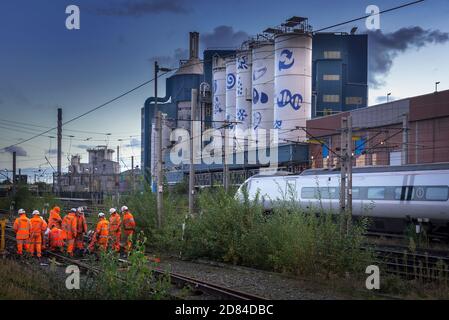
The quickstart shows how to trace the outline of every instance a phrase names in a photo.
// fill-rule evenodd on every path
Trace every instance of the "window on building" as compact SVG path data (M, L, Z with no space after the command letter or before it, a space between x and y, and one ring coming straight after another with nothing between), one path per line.
M325 51L324 54L324 58L327 59L341 59L341 52L339 51Z
M346 97L346 105L361 105L363 101L362 97Z
M205 116L211 116L212 114L212 105L210 104L206 104L205 109Z
M324 74L323 76L323 80L332 81L339 81L340 79L340 75L336 74Z
M323 95L323 102L327 102L336 103L340 102L340 96L338 95Z

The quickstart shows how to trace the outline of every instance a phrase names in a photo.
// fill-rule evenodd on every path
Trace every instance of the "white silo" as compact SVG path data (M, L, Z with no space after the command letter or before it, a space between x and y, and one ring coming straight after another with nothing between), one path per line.
M231 58L226 60L226 110L225 119L230 122L235 122L236 106L236 62L235 58ZM227 128L231 129L233 127L232 125Z
M236 112L235 116L238 123L236 126L237 129L246 130L251 127L252 91L252 83L251 79L252 75L251 69L252 65L252 55L251 50L245 50L237 53L236 60Z
M311 119L311 92L312 81L311 77L312 65L312 38L309 33L297 32L278 34L275 39L275 93L274 120L273 125L275 129L279 129L279 143L289 142L285 140L303 141L307 138L304 130L293 130L297 127L306 127L306 120Z
M261 42L255 42L252 53L252 127L254 130L261 129L269 130L273 128L274 100L274 43L269 41L265 41Z
M213 122L213 127L218 128L222 127L224 123L226 110L226 71L225 60L218 56L214 56L213 61L213 81L212 85L213 89L213 114L212 118Z

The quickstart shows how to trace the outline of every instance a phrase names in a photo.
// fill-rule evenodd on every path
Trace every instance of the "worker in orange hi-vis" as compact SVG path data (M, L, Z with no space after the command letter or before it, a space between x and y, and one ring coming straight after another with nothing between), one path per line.
M40 217L40 213L38 210L34 210L32 214L34 216L30 220L31 227L30 236L30 252L33 257L35 250L39 259L42 255L42 247L43 233L47 228L47 224L44 219Z
M111 239L111 245L113 250L117 252L120 252L121 225L121 218L116 209L112 207L109 211L110 215L111 215L109 221L109 235Z
M88 248L90 252L94 252L95 248L95 244L97 244L99 248L102 252L107 250L109 234L109 221L105 218L105 214L101 211L98 215L99 220L97 224L96 228L91 241Z
M65 216L62 222L63 237L66 242L67 248L67 254L71 256L73 256L74 246L77 233L77 228L76 209L72 208L69 213Z
M51 230L54 224L57 228L61 229L62 221L62 219L60 215L60 207L56 206L54 208L50 210L50 214L48 222L48 228Z
M85 248L84 245L84 236L87 232L87 226L86 219L84 213L83 207L79 207L77 210L76 214L77 226L77 232L75 242L75 250L79 253L83 253Z
M128 254L131 249L132 243L132 237L135 232L136 224L133 216L129 210L127 206L122 206L121 211L123 215L123 219L124 233L126 237L125 250L126 254L127 252Z
M64 248L64 244L63 233L62 229L58 228L55 224L50 231L49 236L49 247L51 251L58 251L63 252Z
M24 209L19 209L18 211L19 217L15 219L14 223L13 228L16 234L17 248L17 254L19 255L23 255L23 249L24 247L27 252L28 246L28 242L30 235L31 228L30 219L27 218L26 213Z

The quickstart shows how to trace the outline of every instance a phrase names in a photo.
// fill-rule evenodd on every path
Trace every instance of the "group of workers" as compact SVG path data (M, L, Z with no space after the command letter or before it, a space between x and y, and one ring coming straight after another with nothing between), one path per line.
M60 213L60 208L56 206L50 212L48 222L41 216L39 210L33 210L31 218L28 218L24 209L19 209L18 212L19 217L15 220L13 227L16 234L17 246L17 255L23 255L24 249L33 257L35 253L39 259L42 255L42 249L47 250L65 252L70 256L74 256L74 253L84 253L86 249L84 238L88 235L88 229L83 207L72 208L68 214L62 219ZM104 251L108 249L108 243L113 251L120 252L121 246L122 226L125 237L125 244L123 247L126 254L130 252L132 244L132 237L135 231L136 225L133 216L127 206L122 206L121 211L123 218L114 207L109 210L110 216L108 221L102 211L98 215L98 221L87 248L89 252L94 252L96 249Z

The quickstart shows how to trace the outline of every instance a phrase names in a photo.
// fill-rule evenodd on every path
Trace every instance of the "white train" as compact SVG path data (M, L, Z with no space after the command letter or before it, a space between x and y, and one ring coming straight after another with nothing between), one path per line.
M436 164L377 167L362 167L353 169L353 217L366 216L374 218L372 229L396 232L402 232L407 223L424 224L434 232L447 234L449 225L449 163L440 163ZM311 169L294 176L279 172L274 175L257 175L250 178L237 190L237 197L242 197L243 187L247 188L249 199L254 201L257 193L265 209L269 211L281 201L295 201L300 206L307 209L322 208L335 213L339 213L339 194L340 174L339 170Z

